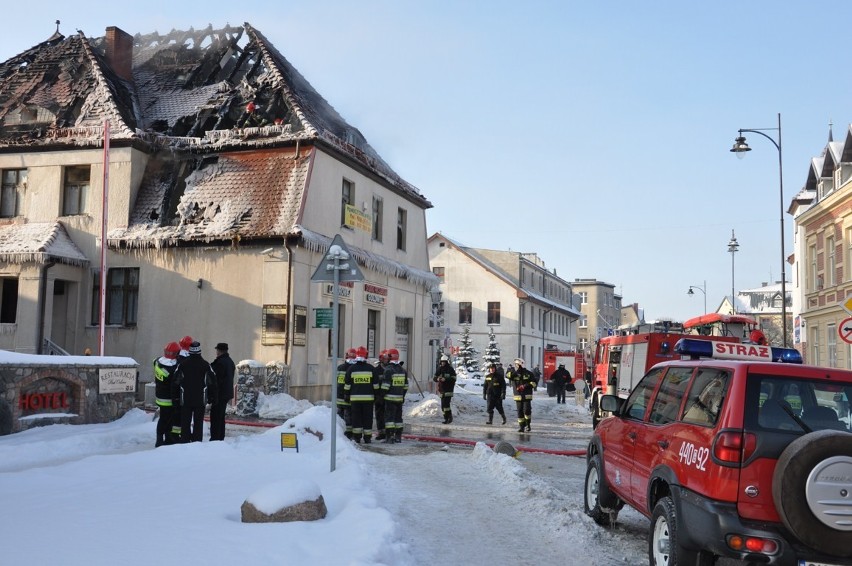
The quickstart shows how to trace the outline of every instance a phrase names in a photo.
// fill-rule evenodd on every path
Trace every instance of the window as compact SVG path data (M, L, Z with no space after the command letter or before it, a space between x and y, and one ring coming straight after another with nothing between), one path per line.
M580 304L587 304L588 300L588 293L586 292L579 292L578 294L580 298Z
M15 323L17 310L18 296L18 278L4 277L0 279L0 323Z
M640 420L644 418L645 412L652 394L662 374L662 369L652 369L639 383L630 395L624 405L622 415L628 418Z
M397 222L397 241L396 246L398 250L406 251L407 210L398 207Z
M588 339L582 337L579 341L579 347L581 351L585 351L589 344Z
M678 415L679 409L692 373L692 368L683 368L675 367L668 370L653 405L650 416L650 422L654 424L667 424L675 421Z
M814 324L811 328L811 349L812 359L807 361L810 365L820 365L820 358L819 327Z
M526 306L525 304L521 304L519 309L520 315L520 323L522 327L526 327Z
M808 257L810 264L809 279L808 284L810 291L817 291L817 274L817 258L816 245L814 244L809 247Z
M445 280L445 268L443 267L433 267L432 270L433 274L437 276L440 280L442 282L446 281Z
M23 198L23 192L26 185L27 173L27 169L11 169L2 171L2 188L0 191L0 217L7 218L18 216L20 212L20 203Z
M66 167L63 191L63 202L62 215L66 216L83 214L86 209L87 196L89 191L89 186L91 166L80 166Z
M835 242L833 237L829 237L826 244L827 250L827 256L828 260L827 265L827 284L830 286L836 286L836 269Z
M500 324L500 302L488 302L487 311L487 324Z
M342 227L346 225L346 209L347 205L354 206L354 184L350 181L346 179L342 179L342 191L341 214L341 219L340 223Z
M379 352L379 340L381 335L380 330L381 314L379 310L368 309L367 314L367 344L366 346L370 357L377 357Z
M472 324L472 302L459 302L459 324Z
M579 323L579 327L582 328L586 328L588 327L587 316L585 315L581 315L580 318Z
M836 324L832 323L826 325L826 329L828 366L834 368L838 367L837 364L837 329Z
M110 268L107 275L106 310L105 323L109 325L135 326L137 322L139 286L139 268ZM100 274L96 272L94 276L93 287L92 312L92 324L99 324L100 304Z
M714 369L699 369L688 396L686 402L682 421L701 425L714 426L718 419L725 396L729 375L726 371Z
M382 229L383 207L383 200L379 197L373 195L372 202L372 239L381 242L382 240Z

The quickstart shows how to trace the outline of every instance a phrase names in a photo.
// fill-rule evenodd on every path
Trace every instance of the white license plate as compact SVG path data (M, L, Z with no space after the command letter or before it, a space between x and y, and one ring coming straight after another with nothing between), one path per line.
M838 565L819 562L816 562L804 560L799 560L798 565L799 566L838 566Z

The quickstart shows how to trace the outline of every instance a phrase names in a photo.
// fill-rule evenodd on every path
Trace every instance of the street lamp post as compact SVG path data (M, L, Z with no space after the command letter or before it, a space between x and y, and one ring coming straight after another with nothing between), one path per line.
M706 293L706 281L705 279L703 286L691 285L688 290L687 294L691 296L694 295L694 290L696 289L702 292L704 296L704 314L708 313L707 312Z
M782 316L783 346L787 348L788 342L786 294L786 258L784 242L784 206L783 185L781 116L778 112L778 128L738 129L739 135L736 139L734 145L730 151L736 153L738 158L743 158L746 152L751 151L742 133L746 132L758 134L771 141L778 151L779 175L780 217L781 247L781 270ZM778 131L778 137L777 141L769 135L763 131Z
M738 250L739 246L738 242L735 236L734 230L732 228L732 235L731 239L728 244L728 250L731 254L732 266L732 282L731 293L732 310L733 314L736 314L736 307L735 282L734 275L735 271L735 267L734 260L735 254Z

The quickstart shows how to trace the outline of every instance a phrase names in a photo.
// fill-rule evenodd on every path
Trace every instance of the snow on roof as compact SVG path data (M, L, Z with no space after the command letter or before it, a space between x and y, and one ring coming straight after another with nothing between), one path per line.
M371 252L358 247L346 244L348 249L360 264L374 271L393 277L404 278L412 283L428 289L435 287L440 283L439 278L430 271L421 270ZM301 237L300 244L308 250L319 253L326 253L333 239L300 226L296 226L293 231Z
M53 261L76 266L84 266L89 263L88 259L73 242L60 222L48 223L12 224L0 226L0 261L11 263L37 262L42 264Z
M139 365L133 358L116 356L65 356L29 354L0 350L0 364L5 365L18 365L22 366L27 365L41 366L48 365L60 365L65 366L72 365L95 366L133 366L135 367Z

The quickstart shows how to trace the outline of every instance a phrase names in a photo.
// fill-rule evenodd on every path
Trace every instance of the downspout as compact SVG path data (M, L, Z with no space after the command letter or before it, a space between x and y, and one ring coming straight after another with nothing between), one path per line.
M38 299L39 305L38 304L39 319L36 349L36 353L40 355L43 351L44 331L46 307L46 298L48 278L47 277L49 269L57 264L53 261L48 261L40 268L40 287Z
M293 270L292 251L286 237L284 239L284 247L287 251L287 285L286 306L293 329L295 328L295 314L292 307L292 288ZM285 335L285 340L284 361L285 365L289 365L290 350L292 343L292 331L288 331Z

